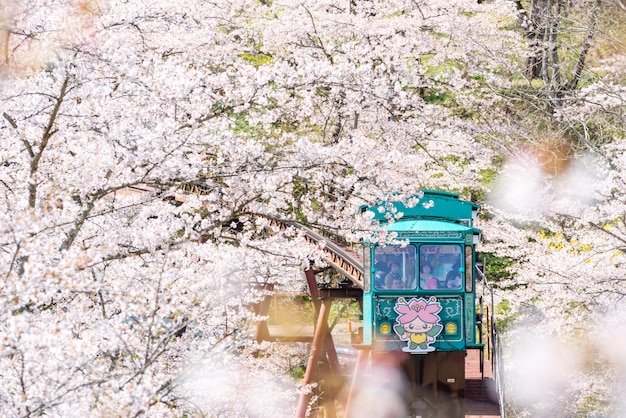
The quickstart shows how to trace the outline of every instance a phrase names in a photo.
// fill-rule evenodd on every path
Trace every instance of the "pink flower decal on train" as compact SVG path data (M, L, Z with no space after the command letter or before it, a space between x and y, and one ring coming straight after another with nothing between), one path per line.
M396 320L396 324L393 328L395 332L401 340L407 342L407 346L403 348L403 351L411 353L426 353L436 350L430 345L436 341L436 337L441 333L442 329L441 320L438 314L442 308L440 304L434 296L428 300L421 298L411 298L408 302L403 298L399 298L394 308L395 311L399 314Z

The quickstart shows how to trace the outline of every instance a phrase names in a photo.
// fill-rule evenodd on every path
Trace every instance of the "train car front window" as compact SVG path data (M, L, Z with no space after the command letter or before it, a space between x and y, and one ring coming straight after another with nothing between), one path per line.
M395 246L376 247L374 253L374 281L373 279L375 289L382 290L416 289L416 247L413 245Z
M461 290L463 283L463 264L462 249L461 245L451 244L420 245L419 256L420 288L426 290L436 289L453 290Z

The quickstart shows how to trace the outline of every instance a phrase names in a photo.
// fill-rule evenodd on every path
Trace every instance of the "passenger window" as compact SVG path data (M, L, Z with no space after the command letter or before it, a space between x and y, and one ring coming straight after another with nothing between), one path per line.
M463 261L461 245L451 244L438 244L436 245L421 245L419 250L420 288L424 290L430 290L434 289L445 290L460 290L463 285Z
M374 278L373 283L375 289L380 290L416 289L416 247L413 245L405 246L392 246L376 247L374 251L374 257L373 272Z

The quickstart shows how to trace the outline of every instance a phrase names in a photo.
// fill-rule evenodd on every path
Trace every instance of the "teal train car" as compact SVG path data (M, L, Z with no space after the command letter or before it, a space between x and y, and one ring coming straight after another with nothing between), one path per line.
M364 242L363 334L362 346L378 354L391 352L404 353L404 367L412 386L409 398L413 400L410 409L418 416L440 416L445 409L445 416L464 416L462 400L464 393L464 359L467 350L482 345L477 341L476 286L476 247L481 232L473 226L479 207L472 202L461 200L457 194L439 191L426 190L414 199L415 205L390 200L361 210L372 212L374 219L386 233L387 239Z

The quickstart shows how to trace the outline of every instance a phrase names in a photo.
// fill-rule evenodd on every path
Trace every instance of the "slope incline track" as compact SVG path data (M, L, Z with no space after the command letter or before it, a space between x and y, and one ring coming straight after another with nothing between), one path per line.
M343 276L351 280L353 284L360 288L364 287L363 268L363 264L362 257L351 248L339 244L319 233L305 226L291 223L285 223L285 225L291 225L305 231L305 235L308 240L313 243L323 243L322 250L326 256L325 261L339 273Z

